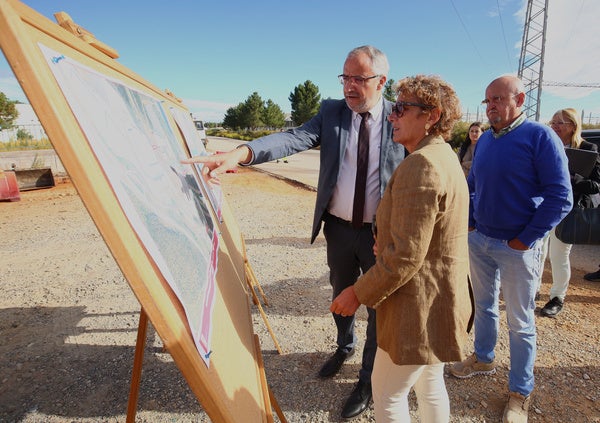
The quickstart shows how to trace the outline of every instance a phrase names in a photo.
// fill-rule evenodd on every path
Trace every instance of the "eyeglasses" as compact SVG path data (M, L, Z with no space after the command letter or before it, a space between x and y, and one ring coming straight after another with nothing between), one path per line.
M339 80L342 85L352 82L357 85L362 86L368 80L370 80L382 76L380 75L374 75L369 77L355 76L341 74L337 76Z
M392 105L392 113L396 113L397 117L402 117L406 109L406 106L412 106L419 107L423 109L430 110L435 108L435 106L419 103L411 102L397 101L396 103Z
M551 126L560 126L566 124L571 124L571 122L557 121L550 121L549 124Z
M513 98L517 96L518 96L518 94L514 94L510 96L492 96L491 98L482 100L481 104L488 106L491 103L495 103L495 104L503 102L505 99L509 98Z

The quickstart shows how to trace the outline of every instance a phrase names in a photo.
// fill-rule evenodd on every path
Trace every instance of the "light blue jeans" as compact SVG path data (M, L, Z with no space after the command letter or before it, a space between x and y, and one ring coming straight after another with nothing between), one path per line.
M469 233L469 250L471 273L476 310L474 324L475 332L474 351L478 361L490 363L495 357L494 349L497 341L499 324L499 294L501 286L505 305L509 337L510 357L509 390L527 396L532 392L534 385L534 376L533 372L536 353L535 300L541 255L541 239L529 250L520 251L510 248L507 241L488 237L475 230Z

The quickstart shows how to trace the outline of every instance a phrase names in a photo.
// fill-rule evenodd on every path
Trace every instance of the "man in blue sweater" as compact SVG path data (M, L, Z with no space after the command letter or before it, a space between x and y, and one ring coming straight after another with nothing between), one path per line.
M535 297L540 261L542 239L572 208L572 194L566 156L561 141L549 127L527 119L521 109L525 99L523 83L516 76L506 75L493 80L487 88L484 102L491 128L482 135L478 141L468 181L471 198L469 220L469 248L471 273L476 308L474 325L475 329L474 353L462 362L455 363L450 370L457 378L467 378L477 374L495 374L494 349L497 341L499 320L499 293L501 285L506 309L510 350L509 395L502 422L527 422L530 395L534 386L533 371L536 353Z

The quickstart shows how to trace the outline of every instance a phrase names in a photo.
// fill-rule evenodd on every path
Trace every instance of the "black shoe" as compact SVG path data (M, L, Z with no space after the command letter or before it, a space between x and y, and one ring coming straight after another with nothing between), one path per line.
M586 274L585 274L583 278L586 280L596 282L600 282L600 270L598 270L598 271Z
M353 390L346 402L342 410L341 417L344 419L350 419L355 417L364 412L368 407L372 396L371 383L367 383L359 380Z
M561 312L564 303L557 297L553 297L540 311L540 315L548 317L555 317Z
M321 368L319 372L319 376L323 378L331 377L337 374L345 360L352 356L354 353L354 349L350 350L349 352L345 352L339 349L337 349L335 353L327 360Z

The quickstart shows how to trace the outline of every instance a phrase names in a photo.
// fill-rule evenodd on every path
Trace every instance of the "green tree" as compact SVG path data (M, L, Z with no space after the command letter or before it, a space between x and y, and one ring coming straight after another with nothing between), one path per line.
M242 110L242 105L241 103L236 106L229 108L224 115L223 124L224 127L232 129L239 129L243 127L242 121L241 117L243 113Z
M16 135L17 139L18 140L22 140L29 141L33 139L33 136L25 129L19 128Z
M291 92L288 98L291 104L291 116L295 125L301 125L310 119L318 112L321 99L318 87L308 80L303 83L295 87L293 92Z
M265 126L262 119L264 108L265 108L263 100L257 92L252 93L242 105L242 127L254 129Z
M457 152L460 148L461 144L465 141L470 123L462 121L457 121L453 127L452 134L450 140L447 140L453 149Z
M284 126L285 122L285 116L283 112L279 106L269 99L266 103L263 113L263 117L262 119L265 125L266 126L272 128L280 128Z
M389 78L386 82L385 87L384 85L383 97L388 100L394 102L396 102L397 98L395 91L394 92L393 86L395 83L394 79Z
M249 129L253 130L267 126L279 128L283 127L285 122L285 118L281 108L270 99L265 103L257 92L253 92L246 100L246 101L228 109L225 114L223 121L223 126L232 129Z
M18 112L15 105L18 102L9 100L3 92L0 92L0 130L12 127L15 120L18 116Z

